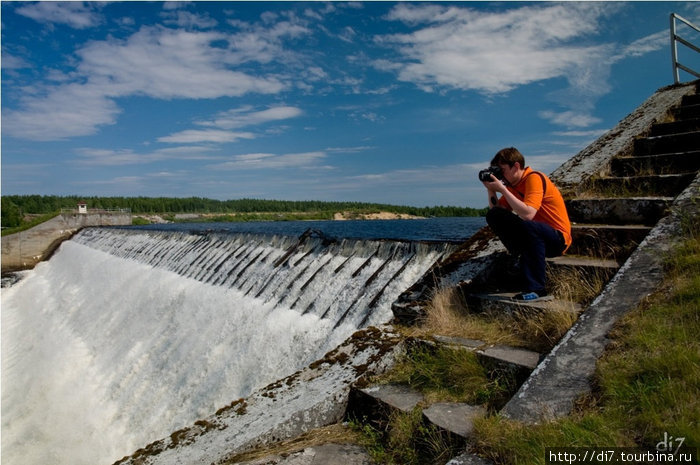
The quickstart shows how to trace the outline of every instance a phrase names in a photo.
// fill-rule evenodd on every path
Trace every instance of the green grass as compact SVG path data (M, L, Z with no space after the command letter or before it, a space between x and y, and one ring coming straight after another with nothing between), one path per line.
M595 376L596 390L580 402L576 413L567 418L538 425L526 425L496 416L476 421L477 452L499 464L544 464L544 449L550 447L590 447L639 446L653 449L665 436L684 437L686 446L700 447L700 314L700 242L695 234L689 234L687 240L667 261L667 279L659 292L641 306L624 317L611 334L612 343L598 363Z
M421 408L418 407L407 413L399 411L392 413L386 426L380 427L352 420L349 425L352 429L360 434L359 443L364 446L370 455L374 463L388 465L441 465L445 463L465 448L464 440L450 435L423 421Z
M394 411L385 423L350 422L351 428L361 434L360 442L368 451L375 463L402 465L442 465L463 451L466 446L464 439L448 433L424 421L422 411L427 405L438 402L460 402L490 406L503 403L513 392L514 382L504 377L492 377L479 362L473 352L441 346L432 347L416 343L387 375L371 380L377 383L405 384L421 392L425 400L410 412Z
M413 349L398 361L397 365L381 382L409 385L423 394L428 403L441 402L463 402L473 404L481 404L489 406L500 401L507 393L512 384L512 380L492 379L478 360L474 353L466 350L443 347L431 348L421 345Z

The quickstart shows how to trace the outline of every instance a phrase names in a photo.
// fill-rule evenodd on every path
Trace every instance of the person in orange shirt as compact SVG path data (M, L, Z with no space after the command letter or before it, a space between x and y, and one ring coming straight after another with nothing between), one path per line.
M501 149L491 161L491 171L496 171L497 177L492 172L486 179L480 178L488 191L489 209L486 218L487 222L509 252L520 257L519 261L524 280L525 290L513 298L517 300L531 301L551 299L546 290L545 271L545 258L562 255L572 245L571 226L561 193L546 175L526 167L524 157L515 147Z

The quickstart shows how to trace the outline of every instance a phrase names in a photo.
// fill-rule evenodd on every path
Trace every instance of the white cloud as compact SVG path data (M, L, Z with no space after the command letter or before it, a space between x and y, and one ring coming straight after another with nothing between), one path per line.
M75 136L83 136L93 134L98 126L102 125L113 124L120 110L114 102L92 87L76 84L60 85L60 91L49 91L48 95L29 95L24 97L22 110L7 109L3 108L3 114L2 129L4 133L21 138L40 141L59 140Z
M237 132L213 129L207 130L186 130L167 136L158 138L158 142L177 143L199 143L203 142L222 143L230 143L235 142L241 139L253 139L255 135L249 132Z
M253 110L251 105L219 113L209 120L199 121L193 123L199 126L203 126L212 129L191 129L182 131L166 136L158 138L158 142L175 143L199 143L203 142L218 143L232 143L242 139L254 139L256 134L249 132L237 132L232 129L280 121L302 115L302 110L296 107L286 106L273 107L263 110Z
M74 161L76 164L84 166L112 166L144 164L170 160L209 160L220 158L211 154L213 148L202 146L182 146L180 147L160 149L150 152L136 152L131 149L106 149L84 148L77 150L79 158Z
M201 32L172 29L159 26L143 27L125 40L110 38L103 41L92 41L76 51L78 59L75 71L63 74L64 79L71 78L70 82L51 83L48 79L42 86L35 86L31 92L24 92L16 109L3 109L3 129L5 134L33 140L55 140L94 134L100 126L114 124L120 111L113 99L137 95L161 99L180 98L198 99L241 96L250 93L277 94L288 86L272 72L267 74L258 68L254 73L245 71L246 67L276 60L284 61L294 54L283 50L279 41L282 36L303 34L303 30L286 22L264 31L227 34L216 32Z
M586 39L596 33L599 20L614 8L600 3L583 3L547 4L543 6L528 6L496 12L483 12L467 8L437 5L415 5L400 3L392 11L388 18L421 27L412 33L383 36L376 39L381 43L394 46L403 58L399 63L398 79L411 82L427 90L438 88L468 89L490 94L507 92L518 86L557 77L573 80L580 71L603 57L603 47L586 43ZM380 62L381 69L390 69L398 63Z
M30 18L41 23L53 23L64 24L76 29L84 29L96 26L101 22L101 18L99 14L94 11L90 4L82 2L42 2L30 3L17 8L16 13Z
M622 53L614 57L613 60L616 61L629 56L640 56L645 54L651 52L665 48L669 46L669 32L664 30L637 40L626 46L622 49Z
M228 129L237 128L284 120L296 117L302 115L302 110L296 107L288 106L284 106L272 107L264 110L252 111L252 107L248 106L220 113L211 120L197 122L198 125Z
M279 155L267 153L258 153L246 154L234 156L232 161L211 165L207 167L216 170L240 170L263 169L275 169L296 168L316 166L318 162L326 158L326 154L320 150L315 152L297 153Z
M241 48L232 49L213 46L213 42L229 40L227 35L215 32L195 32L158 27L144 27L125 41L111 40L90 43L77 52L81 60L78 70L82 76L87 76L91 84L103 88L105 95L118 96L141 94L157 98L214 98L224 96L238 96L251 92L272 94L280 91L286 86L274 77L255 76L230 68L239 66L249 60L247 52L240 56Z
M162 14L164 18L164 24L173 25L189 29L198 28L205 29L217 26L218 22L213 18L208 15L202 15L180 10L181 11L167 11Z
M598 130L579 131L573 130L569 131L565 131L555 132L554 135L566 137L576 137L593 138L597 138L603 135L608 130L604 129L596 129Z
M14 69L20 69L32 67L27 61L22 58L12 55L3 51L2 56L2 61L1 65L3 70Z
M563 126L570 127L585 128L601 122L601 119L587 114L573 111L556 112L552 111L544 111L540 113L540 117L551 122L551 123Z

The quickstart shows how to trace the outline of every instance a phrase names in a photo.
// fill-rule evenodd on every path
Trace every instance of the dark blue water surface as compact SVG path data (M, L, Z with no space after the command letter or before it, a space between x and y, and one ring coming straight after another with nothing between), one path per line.
M451 217L449 218L438 218L403 220L357 220L335 221L272 221L229 223L181 223L157 224L128 227L136 229L203 232L208 231L242 233L273 234L277 235L298 236L308 229L318 230L327 236L338 238L369 239L386 239L416 241L463 242L486 224L484 217Z

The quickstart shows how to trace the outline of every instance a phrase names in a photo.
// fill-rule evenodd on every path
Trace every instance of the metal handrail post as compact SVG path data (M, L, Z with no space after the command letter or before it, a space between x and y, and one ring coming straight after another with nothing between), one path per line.
M680 84L680 79L679 70L682 70L700 79L700 73L697 72L678 62L678 57L677 44L679 42L694 51L700 54L700 47L699 47L684 39L678 36L676 32L676 18L699 33L700 32L700 28L684 18L674 13L670 13L670 31L671 45L672 63L674 79L674 84Z
M674 84L679 84L680 80L679 71L677 65L677 49L676 36L675 17L675 13L670 13L670 35L671 43L672 65L672 69L674 77Z

